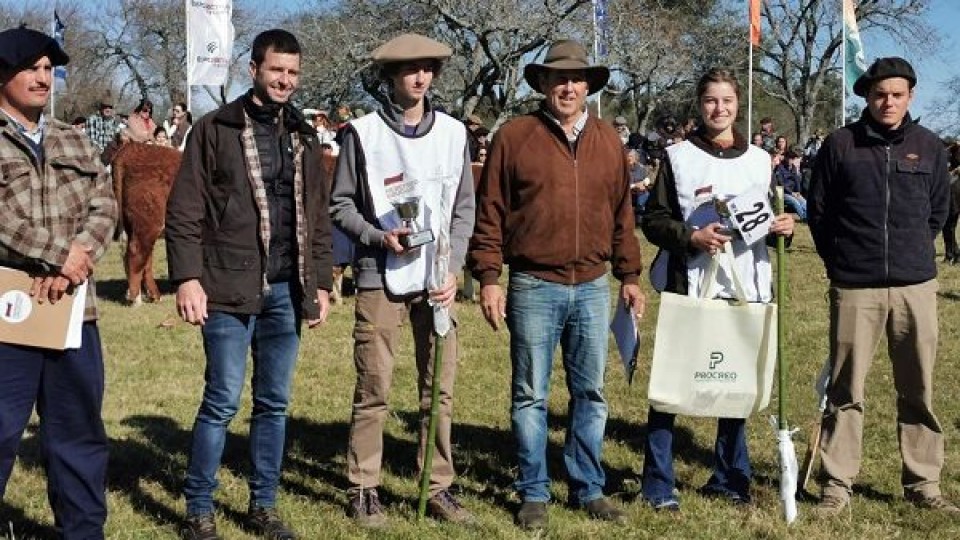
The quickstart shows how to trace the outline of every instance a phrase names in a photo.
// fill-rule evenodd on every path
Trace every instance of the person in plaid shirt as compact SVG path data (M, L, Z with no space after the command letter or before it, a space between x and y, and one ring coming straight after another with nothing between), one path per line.
M113 105L107 102L100 102L98 112L92 115L87 119L86 128L87 133L94 145L102 153L120 130L120 124L114 114L114 110Z
M40 418L43 457L48 477L48 491L56 522L64 539L102 539L107 512L105 494L108 442L101 415L104 386L104 369L92 275L96 263L108 246L117 218L117 207L108 176L87 136L64 123L43 115L52 90L52 67L66 64L70 60L53 38L35 30L19 28L0 32L0 216L0 266L20 268L36 275L30 294L42 302L57 302L68 288L89 281L81 347L62 351L0 343L0 496L2 500L16 457L18 445L35 404Z

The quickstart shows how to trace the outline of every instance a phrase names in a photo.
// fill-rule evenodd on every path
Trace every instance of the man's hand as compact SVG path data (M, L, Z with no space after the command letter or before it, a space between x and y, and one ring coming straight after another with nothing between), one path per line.
M641 319L644 314L646 306L646 300L645 295L641 290L638 284L627 284L625 283L621 285L620 294L623 299L625 304L628 308L632 309L637 319Z
M184 321L194 325L203 325L208 318L207 305L207 297L198 279L191 279L180 284L177 290L176 297L176 303L179 315Z
M48 299L52 305L61 299L72 282L63 275L52 276L39 276L34 278L33 283L29 292L30 296L37 298L37 302L41 304Z
M91 256L92 248L74 240L71 244L66 261L63 264L60 272L65 277L74 285L78 285L85 281L93 271L94 267L94 263Z
M430 301L435 305L439 305L446 308L453 304L456 295L457 287L457 278L455 274L448 272L444 283L441 287L434 289L429 292Z
M403 254L406 250L400 243L400 237L408 235L412 232L409 228L402 227L386 231L383 239L382 246L385 249L392 252L397 255Z
M330 308L330 303L329 292L323 289L317 289L317 302L320 312L318 319L308 319L307 322L308 328L313 328L324 323L328 316Z
M793 214L784 213L775 216L768 233L783 236L789 236L793 234L795 221Z
M481 309L484 316L487 321L495 331L499 329L500 322L506 317L506 298L500 285L496 284L484 285L481 289Z

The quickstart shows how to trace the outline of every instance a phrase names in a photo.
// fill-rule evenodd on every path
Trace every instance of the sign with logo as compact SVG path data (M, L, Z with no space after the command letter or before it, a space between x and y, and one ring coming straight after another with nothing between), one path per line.
M234 29L231 21L232 15L232 0L187 0L187 57L188 85L221 85L225 83L230 65L234 38Z
M752 245L759 241L765 240L770 228L774 214L765 193L757 192L747 192L726 202L730 212L730 220L740 233L747 245Z

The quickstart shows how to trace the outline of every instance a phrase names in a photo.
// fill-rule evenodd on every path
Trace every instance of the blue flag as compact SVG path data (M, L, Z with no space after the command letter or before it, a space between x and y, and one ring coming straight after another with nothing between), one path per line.
M55 9L54 16L54 38L63 50L65 49L64 42L64 33L66 28ZM59 79L65 82L67 74L65 66L56 66L54 69L54 75L55 79Z

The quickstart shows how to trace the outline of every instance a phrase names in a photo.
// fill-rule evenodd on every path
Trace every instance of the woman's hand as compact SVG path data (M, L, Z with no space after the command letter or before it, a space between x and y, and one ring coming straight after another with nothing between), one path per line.
M716 254L726 242L730 241L732 238L727 229L720 222L715 222L695 231L691 237L691 243L696 249L707 252L711 255ZM791 232L792 230L792 221L791 223Z
M794 232L795 219L793 214L785 213L775 216L768 233L783 236L791 236Z

